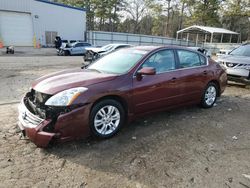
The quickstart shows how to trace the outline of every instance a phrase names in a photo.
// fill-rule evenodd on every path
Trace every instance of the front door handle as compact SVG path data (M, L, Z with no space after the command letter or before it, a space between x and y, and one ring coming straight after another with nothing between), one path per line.
M202 74L207 75L207 71L206 70L202 72L204 73Z
M175 77L174 76L171 80L171 82L175 82L177 78Z

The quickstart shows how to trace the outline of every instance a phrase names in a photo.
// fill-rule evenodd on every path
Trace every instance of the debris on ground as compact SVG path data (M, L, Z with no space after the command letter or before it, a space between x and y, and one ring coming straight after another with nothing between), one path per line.
M242 174L243 176L244 177L249 180L250 180L250 175L244 174Z
M84 182L80 184L80 188L84 188L88 185L86 184L88 183Z
M231 176L229 179L228 177L228 182L231 183L233 182L233 178Z
M192 177L190 180L191 183L194 183L195 179Z
M205 170L208 174L209 172L209 168L207 167L206 166Z
M232 139L234 140L238 140L238 137L237 136L233 136Z
M247 185L241 182L238 183L243 186L245 188L250 188L250 186Z

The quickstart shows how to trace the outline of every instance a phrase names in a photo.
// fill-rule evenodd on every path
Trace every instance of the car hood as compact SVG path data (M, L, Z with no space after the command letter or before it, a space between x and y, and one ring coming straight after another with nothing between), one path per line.
M250 64L250 57L246 56L242 56L230 55L223 55L219 57L218 60L219 61L225 62L236 63Z
M104 52L106 51L102 48L89 47L85 49L91 51L98 53L103 52Z
M87 87L94 84L103 82L114 79L118 76L118 75L101 73L84 69L70 69L72 70L67 70L47 75L40 78L39 78L32 83L32 88L37 91L39 92L48 94L53 95L61 91L72 88L77 87Z

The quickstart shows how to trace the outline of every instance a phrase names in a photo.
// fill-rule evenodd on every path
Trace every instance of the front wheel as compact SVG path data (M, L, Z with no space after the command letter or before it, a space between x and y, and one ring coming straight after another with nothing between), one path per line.
M203 94L201 102L201 106L204 108L209 108L213 107L213 106L216 101L218 94L218 86L214 83L212 82L208 84Z
M117 133L124 123L125 119L125 112L123 107L120 103L116 101L111 99L107 99L100 102L95 105L92 110L90 116L90 127L93 134L98 137L103 138L109 138L113 136Z

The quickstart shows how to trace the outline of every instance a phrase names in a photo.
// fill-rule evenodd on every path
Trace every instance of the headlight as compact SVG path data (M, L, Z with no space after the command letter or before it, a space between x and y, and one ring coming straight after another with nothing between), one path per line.
M230 63L228 62L226 63L227 67L229 67L231 68L237 65L236 63Z
M74 88L62 91L51 97L46 101L45 105L50 106L67 106L71 105L76 98L82 93L88 90L88 88L82 87L77 87L79 88Z

